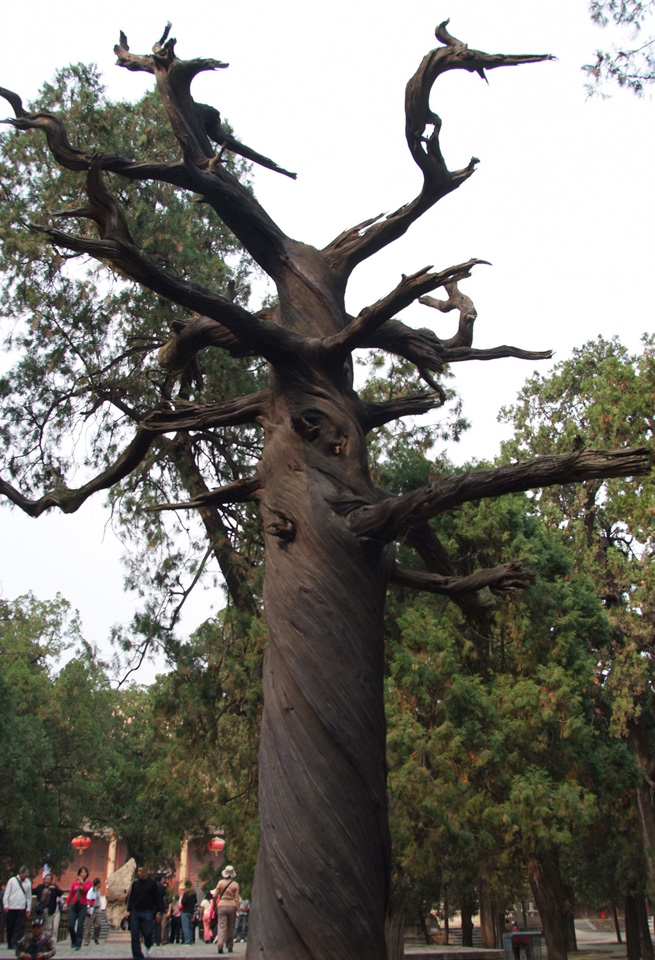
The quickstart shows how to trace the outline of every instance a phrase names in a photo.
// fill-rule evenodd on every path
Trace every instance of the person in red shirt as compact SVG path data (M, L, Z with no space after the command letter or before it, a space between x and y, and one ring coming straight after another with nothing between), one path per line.
M72 885L65 903L69 910L68 927L71 938L73 949L80 950L82 945L85 919L87 915L87 893L92 884L88 877L88 869L83 866L78 871L77 878Z

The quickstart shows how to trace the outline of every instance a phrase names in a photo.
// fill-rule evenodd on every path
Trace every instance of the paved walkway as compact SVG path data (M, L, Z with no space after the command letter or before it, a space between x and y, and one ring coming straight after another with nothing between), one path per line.
M131 960L131 948L129 938L119 940L101 940L98 945L92 942L89 946L84 946L78 951L72 948L69 940L58 940L56 955L57 960ZM218 960L217 946L197 941L194 945L168 944L159 947L153 946L150 960ZM7 946L4 942L0 949L0 960L8 960L15 957L15 952L7 950ZM235 943L233 957L245 955L246 943Z
M617 944L614 935L607 932L581 929L579 922L576 926L579 952L570 956L576 960L619 960L626 957L626 944ZM421 945L407 944L405 952L405 960L432 960L500 960L503 951L456 946ZM101 940L100 944L92 943L78 951L72 949L69 940L58 941L56 960L131 960L130 940L126 938L118 940ZM150 960L218 960L217 946L198 941L192 946L169 944L153 948ZM13 960L16 952L7 950L6 942L0 945L0 960ZM226 956L241 957L245 955L246 943L235 943L234 953ZM542 954L545 960L545 949Z

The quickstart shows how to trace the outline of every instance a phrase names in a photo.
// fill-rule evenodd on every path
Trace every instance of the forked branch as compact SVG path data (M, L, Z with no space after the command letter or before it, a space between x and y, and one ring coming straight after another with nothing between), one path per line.
M415 329L408 327L396 319L387 319L377 327L366 331L360 346L378 348L402 356L415 364L420 375L433 390L445 399L445 392L432 377L428 371L442 372L444 364L468 360L488 360L512 357L531 360L548 359L552 356L552 351L529 351L506 345L493 348L477 349L472 348L474 325L477 314L473 301L459 290L457 281L451 280L442 284L448 293L448 300L440 300L426 296L419 296L419 302L435 308L445 313L455 310L459 312L458 328L454 336L442 340L427 328ZM423 274L417 274L409 278L404 278L397 291L403 292ZM342 338L351 332L354 324L368 318L366 310L343 331ZM451 272L487 261L468 261L470 263L451 268ZM384 303L384 299L367 310L375 311Z
M171 163L150 161L138 162L117 154L102 154L72 146L63 123L57 116L46 112L31 114L26 111L18 94L0 87L0 93L12 106L16 118L6 121L19 130L38 130L44 133L55 160L63 167L75 171L89 170L93 165L132 180L155 180L194 192L212 207L262 268L275 278L281 275L288 253L289 240L244 185L228 171L210 143L213 138L224 147L235 150L239 145L242 155L291 176L267 158L240 144L232 138L229 145L220 125L220 114L214 108L193 102L189 88L192 77L202 70L218 68L221 62L210 60L178 61L171 48L165 53L161 42L155 46L155 55L143 58L126 53L132 68L155 73L160 92L179 141L183 146L184 161ZM121 44L127 42L121 34ZM167 75L172 68L172 80Z
M444 347L449 348L465 346L470 347L473 341L473 329L477 314L473 301L465 294L459 290L457 282L455 281L443 285L449 297L445 301L428 296L419 297L419 303L433 308L445 313L455 310L459 311L459 320L458 329L455 335L448 339L442 340Z
M64 513L74 513L93 494L101 490L108 489L134 471L145 458L151 445L155 439L155 433L139 427L133 440L119 458L111 466L80 488L70 489L63 484L56 485L55 489L34 500L27 498L6 481L0 478L0 493L26 513L35 518L51 508L58 508Z
M189 403L180 405L177 409L160 409L152 411L141 423L142 428L154 434L200 430L217 427L232 426L254 423L264 414L268 405L269 393L266 389L243 397L211 404L202 405Z
M466 502L496 497L504 494L599 478L643 476L652 469L652 453L647 447L610 451L580 449L570 454L546 456L530 461L484 470L474 470L432 483L417 490L399 497L386 499L375 505L357 507L347 516L348 525L356 536L386 542L396 539L405 531L431 518Z
M445 393L442 389L440 392L399 397L383 403L364 403L360 421L363 431L367 432L394 420L409 416L415 416L422 415L442 406L447 398Z
M449 70L458 69L476 73L485 78L485 70L553 59L551 55L517 55L489 54L472 49L449 34L446 21L437 27L435 35L442 45L432 51L424 58L415 74L407 84L405 102L405 131L410 154L423 174L423 185L418 197L386 217L378 217L361 223L340 235L325 248L324 253L344 283L356 265L405 233L409 226L438 201L459 186L473 174L478 159L473 157L465 168L454 171L449 171L441 152L439 137L442 119L430 109L430 95L437 78Z
M415 329L407 326L396 318L385 322L370 334L360 346L368 348L379 349L401 356L417 366L421 371L426 370L441 372L445 361L441 342L432 331L426 328Z
M141 253L132 239L124 216L120 206L105 185L102 172L95 163L87 174L87 190L88 202L84 207L59 213L58 217L85 217L96 223L101 240L72 235L48 226L34 225L34 229L44 233L57 245L79 252L84 252L101 261L109 262L115 268L139 284L223 325L237 341L236 347L241 353L261 355L271 360L282 358L298 350L302 342L301 338L266 320L250 313L229 300L198 285L175 277L165 271L157 262Z
M211 505L251 502L257 499L257 495L261 487L261 480L258 476L254 476L236 481L214 489L205 494L200 495L188 501L164 503L144 509L148 512L160 512L170 510L181 510L201 508Z
M433 528L427 521L416 525L407 531L406 542L418 553L425 566L425 572L429 574L437 574L442 577L453 579L457 577L451 558ZM473 590L453 593L451 598L470 620L479 621L486 616L496 603L488 590Z
M391 575L392 582L407 587L440 595L455 597L476 592L488 588L495 595L512 595L519 589L525 589L534 578L535 574L515 560L492 568L484 568L466 577L444 576L439 574L413 570L396 565Z
M401 281L392 292L369 307L367 307L338 334L326 340L323 345L328 349L349 351L366 343L384 323L392 319L395 314L408 306L428 291L436 289L453 281L470 277L472 268L479 264L486 264L487 261L472 259L465 263L456 265L439 272L431 272L432 268L427 267L409 276L403 275Z
M220 112L209 105L196 103L191 96L190 87L192 81L199 73L227 68L229 64L212 59L179 60L175 54L176 39L169 38L170 22L160 39L154 46L152 55L136 55L130 52L126 35L121 31L119 43L114 48L118 64L128 70L146 72L154 75L172 127L185 154L191 162L203 165L216 154L210 141L270 169L295 179L296 175L278 166L274 161L241 143L222 129Z

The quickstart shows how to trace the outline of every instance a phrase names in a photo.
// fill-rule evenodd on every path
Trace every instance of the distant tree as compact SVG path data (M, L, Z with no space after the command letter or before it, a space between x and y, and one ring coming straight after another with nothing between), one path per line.
M627 88L639 96L644 94L646 88L655 81L655 38L652 34L652 17L655 7L653 0L591 0L590 13L593 20L604 28L612 23L626 35L626 42L614 44L611 50L596 50L596 61L583 67L589 78L588 88L591 93L600 92L609 84Z
M258 731L261 720L261 662L266 636L262 620L252 620L249 634L237 617L226 613L203 624L180 649L175 666L147 690L152 706L151 728L159 759L150 776L155 791L162 796L162 809L166 809L166 791L170 785L185 798L181 808L197 833L210 833L221 827L227 839L225 855L239 864L240 886L252 880L258 843L257 778ZM185 822L178 819L179 830L185 830Z
M589 576L604 606L611 630L605 643L593 648L598 665L599 703L614 736L625 739L641 771L636 795L651 894L655 891L655 806L652 787L655 776L655 694L653 668L653 627L655 622L653 556L655 548L655 489L651 478L637 485L630 481L590 481L574 487L543 491L537 508L549 522L563 529L577 569ZM610 448L621 442L652 443L655 427L651 401L655 388L655 339L645 336L641 352L630 353L616 338L608 341L599 338L574 351L572 358L557 365L551 376L531 378L521 392L516 405L503 411L503 417L515 425L515 439L504 448L507 461L520 456L553 453L577 441Z
M398 870L406 903L437 900L447 886L452 904L478 887L493 909L489 946L497 945L504 928L493 917L504 916L508 904L525 898L524 878L530 880L548 938L549 957L563 956L574 943L572 882L581 839L599 827L608 809L634 791L638 771L625 743L609 736L606 719L597 702L596 651L610 638L610 626L590 579L574 572L565 537L540 518L531 499L517 495L489 504L470 504L438 522L438 535L451 549L460 576L476 564L492 565L500 554L521 555L536 575L520 603L501 605L494 617L474 625L452 606L443 610L438 598L419 600L401 591L389 605L390 664L389 715L390 785ZM605 874L606 898L614 888L615 876Z
M101 792L99 781L108 761L105 728L111 694L101 665L81 636L77 619L64 599L42 602L28 594L13 601L0 601L0 648L3 654L0 675L0 734L4 751L3 775L0 779L0 865L14 870L24 862L36 871L46 860L55 871L69 862L71 855L70 839L88 819Z
M86 254L162 300L156 328L125 344L108 338L102 362L86 367L86 356L108 324L103 312L81 327L71 363L68 336L26 302L22 321L41 324L39 338L53 343L52 372L64 407L75 402L87 379L138 345L137 364L159 385L125 404L120 381L84 413L101 418L108 407L111 428L87 443L98 472L74 489L65 480L72 463L45 468L41 454L42 416L27 418L28 434L11 441L0 493L33 517L52 507L73 512L92 494L133 476L145 484L153 445L170 434L181 457L202 438L208 451L201 471L191 456L180 479L189 499L168 501L164 484L161 509L198 509L234 601L254 616L259 608L249 588L250 560L233 547L229 518L241 518L244 503L258 506L267 561L263 594L269 640L264 662L264 699L259 756L260 845L254 883L249 952L287 960L323 960L356 955L364 960L384 957L390 857L386 791L383 613L387 584L454 595L475 609L481 588L503 593L523 585L528 575L518 560L474 573L463 581L455 575L427 521L466 502L534 488L609 475L638 476L651 469L647 450L603 452L584 450L435 480L409 493L391 496L375 487L368 468L366 436L378 426L443 405L446 394L436 379L447 362L512 356L532 359L549 356L507 347L473 349L474 304L457 288L479 261L404 275L393 290L352 318L343 306L347 283L355 267L404 234L415 221L474 174L476 159L457 171L448 171L439 142L441 120L429 107L431 87L442 73L456 69L484 76L486 70L549 59L547 55L491 55L466 47L441 24L436 31L440 46L426 55L406 88L406 139L424 180L418 196L389 215L356 224L319 250L287 236L225 164L230 150L284 174L276 164L230 138L216 109L193 101L189 85L198 73L226 66L214 60L179 61L167 29L150 56L133 55L123 34L115 50L121 66L153 74L178 145L158 150L146 137L139 152L156 158L137 162L132 149L73 147L61 120L49 112L26 110L17 94L3 91L15 111L14 128L45 133L50 153L68 171L87 174L83 183L66 195L63 216L81 223L77 235L43 219L30 236L48 238L59 252L40 262L46 283L52 257ZM352 351L359 348L381 348L412 362L432 392L365 404L353 388ZM211 240L217 216L276 284L278 303L255 313L224 294L220 259ZM166 208L157 197L171 187L193 195L198 259L207 258L200 275L196 258L181 270L156 252L159 231L167 232ZM216 397L195 396L196 357L208 347L250 359L260 378L216 380ZM396 313L442 286L448 297L431 305L460 314L456 333L445 340L397 321ZM156 224L144 232L132 219L124 188L154 186ZM407 569L395 562L393 543L406 538L418 550L423 569ZM260 459L237 428L255 425L264 432ZM116 424L134 423L131 442L121 450ZM216 508L222 526L207 518ZM37 248L16 257L45 255ZM168 248L175 258L175 234Z

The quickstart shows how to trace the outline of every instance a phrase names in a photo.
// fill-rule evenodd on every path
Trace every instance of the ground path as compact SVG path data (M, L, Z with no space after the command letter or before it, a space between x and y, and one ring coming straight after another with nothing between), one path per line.
M617 944L615 937L607 932L586 929L582 921L576 921L576 929L579 951L570 955L570 960L626 960L626 944ZM100 944L92 943L78 951L72 949L69 941L58 941L56 960L131 960L130 938L117 940L101 940ZM484 960L501 960L503 951L464 947L407 944L405 954L406 960ZM217 946L197 941L194 945L168 944L153 948L150 960L218 960ZM0 947L0 960L8 960L15 957L14 951L8 951L5 941ZM246 943L236 943L233 953L226 956L241 957L245 955ZM542 951L542 960L546 960L545 947Z

